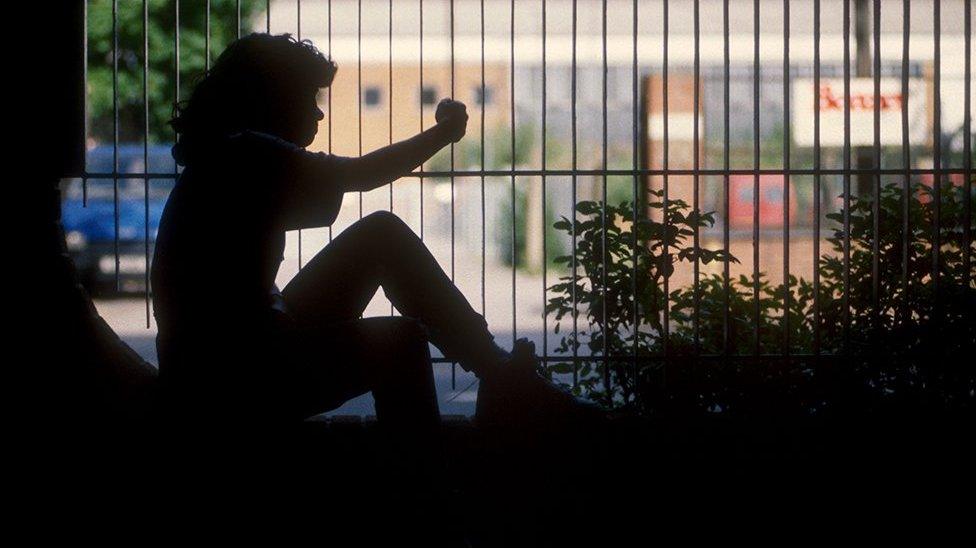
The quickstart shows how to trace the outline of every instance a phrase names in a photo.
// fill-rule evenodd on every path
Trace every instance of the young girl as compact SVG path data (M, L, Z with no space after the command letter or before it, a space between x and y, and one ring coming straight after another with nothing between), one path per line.
M573 404L572 398L537 375L533 344L520 339L510 353L496 346L483 318L471 307L418 237L397 216L383 211L370 214L346 229L312 259L281 292L273 285L285 247L285 231L328 226L335 221L345 192L368 191L397 180L464 135L468 118L464 104L446 99L437 106L435 126L411 138L354 159L307 151L324 116L316 100L319 91L332 83L337 66L307 42L286 35L253 34L235 41L224 51L171 121L180 138L172 153L183 170L163 212L152 269L152 294L157 322L160 375L170 412L191 414L195 421L229 412L263 423L295 421L333 409L352 398L372 390L380 422L435 425L439 417L427 341L480 378L482 385L517 386L541 405ZM359 318L380 286L402 317ZM505 399L496 399L496 411L478 410L483 416L500 412Z

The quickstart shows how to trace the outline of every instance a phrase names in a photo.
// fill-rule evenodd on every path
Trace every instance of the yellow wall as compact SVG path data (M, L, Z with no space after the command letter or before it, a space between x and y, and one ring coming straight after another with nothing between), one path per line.
M332 122L332 153L350 156L359 154L359 72L355 65L341 66L331 89L331 114L328 106L329 92L323 92L320 97L321 108L327 117L320 123L319 133L310 150L329 151L329 127L330 115ZM361 70L363 90L373 86L380 89L380 103L374 107L362 105L362 152L365 153L390 143L389 123L389 66L385 64L364 65ZM420 74L418 66L393 66L393 141L404 139L420 132ZM490 96L486 111L486 127L490 128L509 120L509 72L504 66L494 65L485 68L485 80ZM468 136L479 135L481 107L476 102L476 92L481 86L480 64L455 66L455 98L467 105L469 117ZM424 87L432 86L436 88L437 100L450 96L450 65L424 66ZM430 128L434 123L436 104L424 106L423 128Z

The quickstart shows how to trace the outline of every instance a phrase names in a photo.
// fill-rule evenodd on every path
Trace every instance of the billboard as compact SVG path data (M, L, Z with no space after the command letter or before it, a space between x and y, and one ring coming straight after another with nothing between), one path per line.
M824 147L843 147L845 128L844 120L845 102L844 80L840 78L821 78L819 90L815 90L813 79L795 79L793 84L791 109L794 141L798 146L814 147L814 136L815 104L820 113L820 144ZM874 82L873 78L852 78L850 82L849 102L850 108L850 146L870 146L874 144L874 115L875 103ZM902 146L902 109L906 99L902 95L901 78L881 78L878 105L880 113L880 145ZM928 93L927 82L921 78L911 78L908 82L908 96L907 101L910 145L924 145L930 137L928 113Z

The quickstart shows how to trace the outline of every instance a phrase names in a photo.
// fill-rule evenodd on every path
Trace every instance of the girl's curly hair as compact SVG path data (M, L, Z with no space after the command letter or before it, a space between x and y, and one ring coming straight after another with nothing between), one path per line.
M312 88L316 89L330 86L337 70L336 64L306 40L299 41L289 34L273 35L262 33L254 33L232 42L221 54L210 69L197 83L189 100L178 104L170 124L181 138L173 148L173 156L179 164L184 165L201 149L214 140L248 129L261 129L275 114L275 105L290 99L296 91Z

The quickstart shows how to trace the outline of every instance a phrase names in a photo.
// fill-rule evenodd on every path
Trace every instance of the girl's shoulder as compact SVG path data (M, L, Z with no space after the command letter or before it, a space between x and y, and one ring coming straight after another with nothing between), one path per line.
M305 150L300 147L286 140L271 134L250 130L246 130L229 135L226 139L224 144L233 149L249 151L292 152L299 152Z

